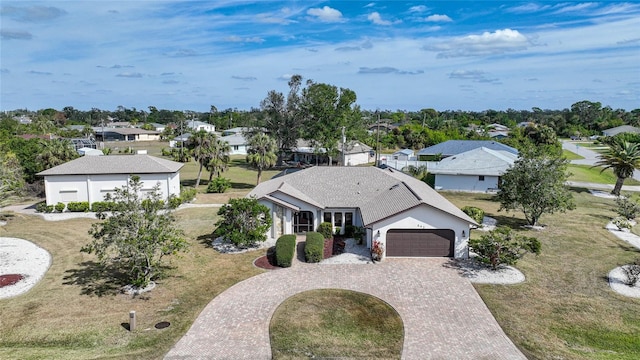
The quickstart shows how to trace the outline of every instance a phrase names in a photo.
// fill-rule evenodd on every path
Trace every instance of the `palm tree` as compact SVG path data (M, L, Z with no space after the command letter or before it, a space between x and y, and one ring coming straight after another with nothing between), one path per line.
M189 148L194 159L199 165L199 169L195 186L196 190L200 183L202 170L208 162L212 155L212 144L216 139L214 134L211 134L203 130L201 130L191 135L186 143L187 148Z
M55 139L51 140L42 140L42 149L40 153L36 158L36 159L42 166L45 170L64 163L79 157L79 155L76 151L74 145L68 139Z
M272 167L276 164L277 158L276 152L277 148L275 141L268 136L262 133L257 133L249 139L248 143L249 147L248 150L247 161L251 167L255 168L258 172L257 177L257 184L260 184L262 172L265 169Z
M209 178L209 182L211 182L215 172L219 178L221 176L221 172L226 171L230 162L230 158L229 154L231 150L228 142L216 139L212 142L210 155L207 160L207 169L210 173Z
M615 137L609 144L609 148L604 154L600 155L600 160L593 166L603 166L602 172L609 168L613 169L614 174L617 176L617 180L613 190L612 189L612 194L619 195L625 179L631 177L636 169L640 168L640 148L638 143L631 143Z
M424 179L428 174L427 167L424 165L418 166L411 165L404 167L401 171L412 176L413 177L420 180L424 180Z

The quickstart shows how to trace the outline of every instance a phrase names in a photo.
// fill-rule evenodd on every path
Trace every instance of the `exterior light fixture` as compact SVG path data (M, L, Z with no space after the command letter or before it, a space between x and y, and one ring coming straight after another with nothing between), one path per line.
M464 230L462 232L462 237L465 238L466 236L466 234Z

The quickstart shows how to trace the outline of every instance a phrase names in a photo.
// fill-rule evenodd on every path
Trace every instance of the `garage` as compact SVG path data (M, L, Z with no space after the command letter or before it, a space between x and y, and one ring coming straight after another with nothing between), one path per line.
M392 229L387 232L386 239L386 256L393 257L454 257L454 252L455 234L453 230L447 229L432 229L428 230L416 229Z

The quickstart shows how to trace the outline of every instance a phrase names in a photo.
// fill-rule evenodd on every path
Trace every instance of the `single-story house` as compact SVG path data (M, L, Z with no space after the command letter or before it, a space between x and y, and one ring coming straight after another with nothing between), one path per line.
M493 130L488 132L488 136L492 139L501 139L508 138L509 136L509 132L507 131L493 131Z
M84 148L97 149L97 145L92 139L82 138L73 138L68 140L73 144L75 150L77 151L82 148Z
M344 161L346 166L354 166L371 163L375 161L375 153L371 147L358 141L353 140L346 142L343 149L342 142L338 143L338 147L341 154L344 150Z
M215 132L215 125L206 123L201 121L192 120L187 122L187 126L195 132L203 130L209 133L211 133Z
M379 122L381 123L376 123L369 125L368 130L369 133L372 134L376 132L380 132L382 134L386 134L390 132L399 126L395 125L385 122ZM385 120L391 120L389 119L382 119Z
M340 165L344 157L344 161L347 166L354 166L373 162L375 157L375 153L372 148L355 140L345 142L344 147L341 140L336 146L339 154L332 158L332 162ZM313 147L307 140L299 139L295 147L291 148L292 160L295 162L300 162L315 165L319 165L328 164L329 160L324 147ZM344 156L342 153L344 148Z
M386 257L447 257L468 258L468 241L471 229L477 227L477 223L425 183L394 169L382 169L375 167L323 167L315 166L271 179L256 186L247 196L255 198L270 209L273 222L267 236L277 238L284 234L296 234L316 230L322 222L330 222L335 230L343 232L346 225L365 228L367 246L371 247L376 240L381 243Z
M395 160L407 161L408 160L414 160L415 156L414 150L410 149L402 149L392 154L392 159Z
M84 147L77 149L77 151L81 156L101 156L105 154L100 150L93 148L88 147Z
M130 128L134 126L129 122L127 121L113 121L108 123L107 122L106 126L112 128Z
M136 128L106 128L94 127L95 135L97 141L155 141L160 140L160 132L147 130Z
M603 136L614 136L621 133L640 133L640 128L628 125L623 125L621 126L620 126L608 129L602 131Z
M158 123L150 123L150 124L155 130L156 131L160 132L164 132L167 127L167 125Z
M480 147L463 153L448 157L440 161L436 167L429 171L435 175L435 188L439 190L447 190L481 192L492 191L496 190L500 187L501 181L500 177L512 166L517 159L518 155L502 150L492 150L484 147Z
M230 155L246 155L248 146L247 144L247 140L244 136L242 132L220 137L219 139L228 143L230 147Z
M127 185L131 175L138 175L143 183L143 191L150 191L155 185L160 184L160 191L165 200L171 195L180 196L180 184L179 171L184 164L147 155L110 155L108 156L84 156L36 174L44 177L46 200L47 205L54 205L59 202L65 203L81 201L88 201L90 204L97 201L103 201L106 194L114 192L116 188L120 188Z
M459 154L482 147L493 150L506 151L518 155L518 150L514 148L495 141L487 140L449 140L423 149L421 149L417 154L419 160L426 161L432 161L439 157L440 158L444 158Z
M252 129L248 127L235 127L233 128L232 128L225 130L222 131L222 136L227 136L237 134L243 134L248 132Z

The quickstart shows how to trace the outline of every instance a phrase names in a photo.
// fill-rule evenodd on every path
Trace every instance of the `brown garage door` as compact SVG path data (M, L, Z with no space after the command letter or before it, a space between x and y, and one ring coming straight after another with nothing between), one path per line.
M453 230L445 229L426 230L408 229L392 229L387 232L386 239L386 256L409 257L453 257L454 253L454 249L455 235Z

